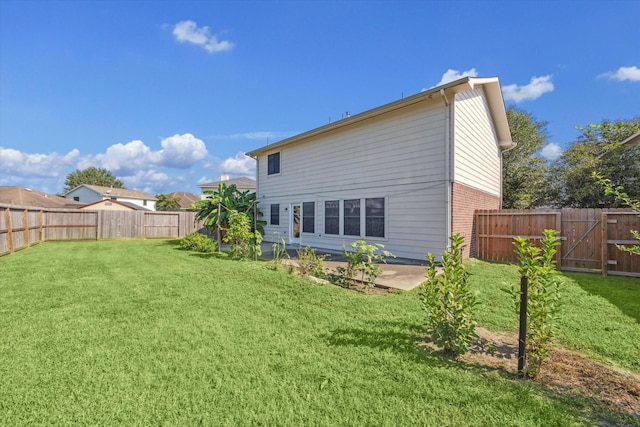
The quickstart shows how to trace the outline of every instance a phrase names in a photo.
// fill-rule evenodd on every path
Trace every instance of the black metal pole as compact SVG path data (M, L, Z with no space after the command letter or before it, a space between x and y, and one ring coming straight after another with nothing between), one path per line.
M518 358L518 374L520 378L524 377L524 370L526 359L526 340L527 318L528 283L528 278L522 275L520 287L521 288L520 309L519 335Z

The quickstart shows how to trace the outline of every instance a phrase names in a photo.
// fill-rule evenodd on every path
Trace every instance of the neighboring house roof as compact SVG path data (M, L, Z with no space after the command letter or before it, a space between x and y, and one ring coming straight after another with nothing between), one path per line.
M13 186L0 186L0 203L22 206L49 208L78 208L84 204L63 197L42 192L23 187Z
M65 193L65 196L77 189L83 186L90 189L104 197L117 197L137 199L146 200L156 201L157 199L153 196L138 190L131 190L125 189L100 186L95 185L81 184L81 185Z
M201 200L201 197L195 194L187 192L175 192L169 194L179 200L180 208L184 210L188 208L194 203Z
M256 182L254 179L243 177L230 179L212 182L198 185L198 187L203 188L213 188L217 189L220 183L224 183L228 186L235 185L238 190L256 190Z
M629 149L636 146L640 146L640 132L636 132L636 133L632 135L620 143L620 145L615 148L600 155L599 158L607 157L611 153L615 151L620 148Z
M452 99L455 94L473 89L477 86L483 87L499 144L501 149L510 149L516 145L512 140L499 81L498 77L486 78L465 77L453 82L429 89L419 93L349 117L300 134L260 148L247 153L248 156L255 157L262 153L276 149L305 140L311 137L327 133L348 126L406 107L431 100L435 97L446 97L446 102Z
M111 203L116 204L129 209L130 210L136 210L149 211L149 209L131 202L112 200L108 199L104 199L96 202L85 205L79 208L85 210L90 210L94 209L98 210L102 208L106 203Z

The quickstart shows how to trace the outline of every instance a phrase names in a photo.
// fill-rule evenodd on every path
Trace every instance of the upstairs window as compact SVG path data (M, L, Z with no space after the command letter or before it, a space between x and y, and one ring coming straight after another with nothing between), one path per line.
M280 152L279 152L268 155L268 175L279 174L280 172Z
M78 201L78 202L80 201L80 197L78 196L74 196L73 199L74 201Z

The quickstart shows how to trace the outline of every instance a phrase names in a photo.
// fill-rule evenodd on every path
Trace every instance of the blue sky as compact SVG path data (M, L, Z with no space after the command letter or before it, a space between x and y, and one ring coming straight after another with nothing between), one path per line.
M607 120L630 118L640 115L640 1L259 1L60 1L0 0L0 185L18 185L53 193L61 192L68 173L91 166L107 168L124 181L126 187L155 194L177 191L199 192L197 184L218 180L221 174L254 177L255 163L243 153L337 119L348 111L353 115L464 75L499 76L507 106L513 104L548 123L550 138L544 154L552 158L579 135L574 126Z

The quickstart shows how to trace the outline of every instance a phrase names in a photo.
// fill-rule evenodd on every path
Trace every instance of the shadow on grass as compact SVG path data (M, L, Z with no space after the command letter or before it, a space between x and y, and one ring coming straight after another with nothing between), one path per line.
M167 246L178 247L179 250L180 239L171 239L169 240L163 240L158 243L159 246Z
M506 379L516 379L516 375L501 367L489 367L475 362L463 361L453 358L430 346L423 327L419 325L401 322L376 323L375 329L342 328L336 329L326 337L328 343L333 346L344 346L365 347L385 351L392 351L410 356L416 362L428 363L433 366L442 367L448 367L475 371L479 373L491 371Z
M615 276L610 276L604 277L598 274L576 273L570 273L565 275L574 281L581 288L588 293L602 297L618 308L626 315L633 318L640 324L640 278Z

